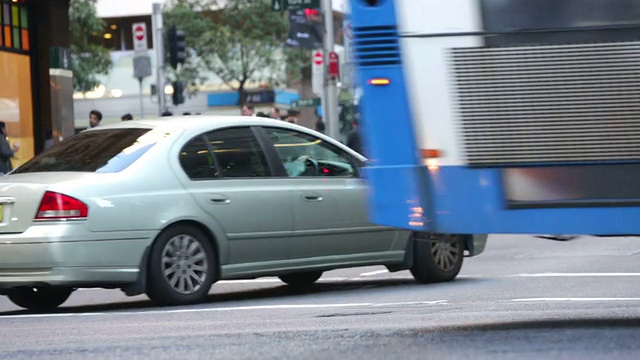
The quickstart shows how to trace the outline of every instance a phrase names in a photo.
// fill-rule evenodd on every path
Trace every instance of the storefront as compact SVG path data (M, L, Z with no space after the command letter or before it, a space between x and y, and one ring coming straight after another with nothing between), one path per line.
M34 155L33 86L31 67L31 36L29 26L29 11L24 1L0 0L0 121L6 122L10 143L20 144L20 148L13 161L15 167L29 159Z

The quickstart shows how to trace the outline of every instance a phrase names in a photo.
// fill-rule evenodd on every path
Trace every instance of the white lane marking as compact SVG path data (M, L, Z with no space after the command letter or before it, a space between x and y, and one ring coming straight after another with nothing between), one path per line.
M512 302L597 302L620 301L640 301L640 298L524 298L520 299L515 299L509 300Z
M640 276L640 273L533 273L531 274L520 274L508 275L511 277L635 277Z
M87 316L125 315L129 316L134 315L150 315L180 313L196 313L213 312L236 311L266 310L289 309L319 309L342 308L365 307L400 306L415 305L419 304L428 305L432 305L446 303L448 300L435 300L433 301L405 302L383 303L353 303L331 304L293 304L271 305L244 306L234 307L206 308L194 308L167 310L154 310L140 311L118 312L99 312L77 313L32 314L8 315L0 316L0 321L3 319L29 318L66 317Z
M373 307L396 306L403 305L403 306L412 305L425 305L448 304L448 300L437 300L435 301L415 301L411 302L395 303L386 303L376 304L370 305Z
M361 273L360 276L372 276L381 274L388 273L388 270L384 269L385 270L380 270L369 272Z

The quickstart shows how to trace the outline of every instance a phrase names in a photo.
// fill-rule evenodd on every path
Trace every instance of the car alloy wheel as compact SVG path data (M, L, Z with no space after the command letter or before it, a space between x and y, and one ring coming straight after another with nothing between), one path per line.
M158 305L182 305L193 304L204 300L217 276L217 260L213 240L196 226L184 224L177 224L171 226L160 233L150 249L147 274L146 293L153 302Z
M168 241L163 250L161 265L164 277L168 284L176 291L181 294L189 295L194 293L201 289L207 277L209 264L208 263L206 251L198 240L188 235L183 234L175 236Z
M452 235L437 239L430 239L431 246L430 249L433 260L440 270L447 272L452 271L455 267L460 256L462 256L462 252L460 246L460 242L458 242L453 239L456 235Z
M418 282L425 283L434 283L451 281L456 278L461 269L464 258L464 251L465 237L471 235L453 234L414 233L413 263L410 270L413 276Z

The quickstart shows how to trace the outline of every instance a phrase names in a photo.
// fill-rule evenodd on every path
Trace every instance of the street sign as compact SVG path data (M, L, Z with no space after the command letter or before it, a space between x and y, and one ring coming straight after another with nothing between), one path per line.
M319 98L311 98L309 99L302 99L296 100L291 102L290 106L293 108L303 108L316 107L321 105L321 99Z
M133 43L133 47L135 51L145 51L148 49L147 40L147 34L146 23L132 23Z
M152 69L150 56L146 55L142 55L138 56L135 56L133 60L134 70L134 77L138 79L142 79L148 77L152 75Z
M332 51L329 54L328 75L333 78L338 78L339 76L339 58L337 53Z
M295 10L308 9L320 9L320 0L272 0L272 10L275 11Z
M312 55L312 90L315 95L319 96L323 96L324 75L323 56L323 51L314 51Z
M318 66L322 65L323 61L323 54L321 51L317 51L313 53L313 61L314 65Z

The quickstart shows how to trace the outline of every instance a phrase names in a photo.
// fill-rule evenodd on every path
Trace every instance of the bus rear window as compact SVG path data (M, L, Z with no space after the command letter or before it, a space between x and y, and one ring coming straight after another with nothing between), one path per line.
M82 172L115 173L122 171L132 164L157 143L164 135L150 129L140 128L128 128L124 129L117 129L97 130L80 133L45 151L24 164L11 173L59 172Z

